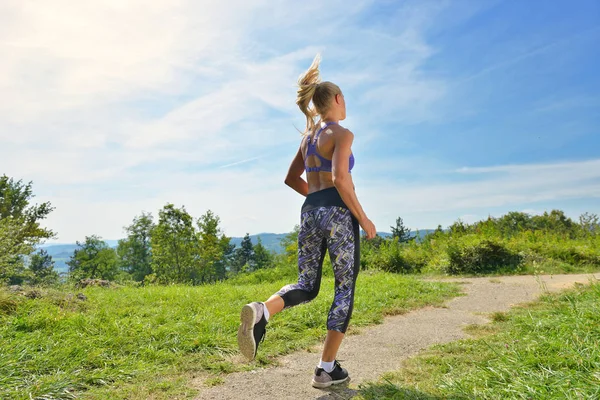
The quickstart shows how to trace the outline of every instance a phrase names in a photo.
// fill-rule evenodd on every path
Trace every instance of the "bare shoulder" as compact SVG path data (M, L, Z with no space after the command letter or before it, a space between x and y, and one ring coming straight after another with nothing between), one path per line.
M353 141L354 135L350 130L342 126L338 125L335 125L328 128L331 132L329 132L335 139L336 141L349 142L351 143Z

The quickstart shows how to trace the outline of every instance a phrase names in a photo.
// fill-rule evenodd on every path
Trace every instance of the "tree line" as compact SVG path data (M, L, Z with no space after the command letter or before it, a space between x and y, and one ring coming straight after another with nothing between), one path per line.
M185 207L178 208L171 204L167 204L158 212L158 222L155 224L152 214L143 212L134 218L131 224L125 227L126 238L120 240L116 249L111 248L96 235L86 237L84 242L77 242L78 247L68 262L70 276L77 280L84 278L98 278L110 280L132 280L142 282L203 284L225 279L229 276L242 272L249 272L268 267L272 263L274 255L263 246L259 238L258 243L253 244L248 233L243 239L239 248L230 243L231 239L224 234L219 227L220 218L209 210L196 220L186 211Z
M134 218L131 224L125 227L126 237L118 242L117 248L113 249L97 235L86 236L83 242L77 242L77 247L67 263L69 267L68 278L76 281L85 278L129 280L144 282L201 284L221 280L238 273L253 271L267 267L273 263L274 254L265 248L259 238L258 243L254 244L246 233L239 248L230 243L231 239L222 232L219 217L209 210L196 220L182 207L178 208L172 204L166 204L158 213L158 222L154 221L152 214L143 212ZM37 246L45 240L55 238L57 233L41 227L41 223L54 209L49 202L32 205L33 194L31 182L16 181L4 175L0 179L0 283L17 284L25 283L36 284L50 284L58 282L59 276L55 270L52 257L44 250L35 251Z
M84 242L77 242L77 247L67 263L69 267L67 278L76 281L86 278L166 284L171 283L204 284L221 280L243 272L250 272L277 265L295 266L297 262L297 247L298 226L281 241L284 253L276 255L265 248L260 240L254 245L247 233L237 249L220 229L220 218L210 210L195 220L183 206L179 208L169 202L158 213L158 221L149 213L143 212L124 228L126 237L118 242L116 249L112 248L97 235L86 236ZM377 237L373 240L363 240L361 255L361 269L377 268L395 272L416 272L427 270L444 272L475 270L484 265L504 265L510 262L516 265L530 262L551 264L556 262L583 263L600 266L600 218L595 214L583 213L576 222L569 218L559 209L539 215L531 215L520 212L510 212L498 218L492 218L468 224L459 220L445 229L440 226L434 231L423 237L413 234L399 216L389 238ZM31 182L16 181L4 175L0 179L0 284L52 284L59 281L52 257L43 250L35 251L39 244L56 237L56 233L49 229L41 227L41 223L54 209L50 203L31 204L34 197Z

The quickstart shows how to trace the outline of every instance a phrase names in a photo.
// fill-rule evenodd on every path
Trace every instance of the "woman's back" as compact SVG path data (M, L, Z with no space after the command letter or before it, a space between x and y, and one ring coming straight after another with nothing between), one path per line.
M308 192L312 193L329 188L334 187L332 160L335 152L336 140L339 136L350 133L347 130L336 123L331 122L329 123L320 123L311 134L304 138L301 145L308 186ZM352 169L354 162L354 158L352 154L348 160L349 165L348 172Z

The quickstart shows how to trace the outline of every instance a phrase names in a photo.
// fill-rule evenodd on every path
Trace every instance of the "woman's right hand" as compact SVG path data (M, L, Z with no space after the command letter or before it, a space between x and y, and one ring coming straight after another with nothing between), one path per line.
M359 224L365 233L367 239L373 239L376 235L377 234L375 226L371 220L366 217L361 221L359 221Z

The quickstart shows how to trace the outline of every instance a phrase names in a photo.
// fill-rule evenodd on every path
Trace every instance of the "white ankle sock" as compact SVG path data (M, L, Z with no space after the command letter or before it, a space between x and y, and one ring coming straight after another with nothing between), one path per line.
M332 372L334 368L334 362L336 361L326 362L325 362L322 360L321 359L318 365L318 368L322 368L328 373Z
M270 316L270 314L267 307L264 303L260 303L263 305L263 312L266 320L268 323Z

